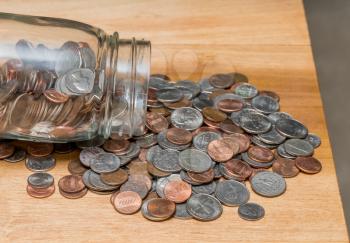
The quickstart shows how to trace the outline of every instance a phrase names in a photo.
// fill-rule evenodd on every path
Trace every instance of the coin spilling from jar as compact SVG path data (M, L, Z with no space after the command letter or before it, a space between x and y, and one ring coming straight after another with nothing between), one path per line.
M308 131L307 127L287 113L280 111L279 95L272 91L259 91L243 74L231 73L227 74L216 74L197 83L187 80L173 82L168 76L161 74L152 75L150 80L146 124L147 129L144 135L127 139L115 137L105 141L97 136L93 140L64 144L47 144L29 143L26 150L20 149L7 142L0 143L0 158L12 163L24 160L28 169L34 172L28 179L28 194L37 198L49 197L54 191L54 179L47 171L52 169L56 162L52 153L69 153L76 148L80 150L79 157L71 160L68 165L69 174L58 180L59 191L63 197L73 199L80 198L86 195L88 191L103 195L110 195L110 201L114 209L121 214L133 214L139 212L148 220L161 221L174 217L181 219L194 219L202 221L210 221L219 218L223 211L223 206L236 207L239 217L245 220L259 220L265 216L264 207L255 202L250 202L250 194L255 193L264 197L277 197L286 192L288 178L295 177L300 173L315 174L321 171L322 167L320 161L313 157L314 151L321 143L320 137ZM251 190L246 186L249 182L251 186Z

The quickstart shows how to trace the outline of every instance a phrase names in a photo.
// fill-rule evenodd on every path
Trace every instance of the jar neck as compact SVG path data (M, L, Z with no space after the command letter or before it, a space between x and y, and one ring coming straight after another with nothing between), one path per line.
M105 73L107 82L106 93L113 98L119 98L126 102L128 108L122 118L123 126L117 128L113 127L113 116L111 117L112 121L112 125L111 132L119 132L122 134L129 134L129 136L139 136L144 134L144 127L147 104L147 95L150 72L150 67L151 45L149 41L132 39L119 39L118 33L115 33L108 38L107 56ZM109 108L113 110L113 106Z

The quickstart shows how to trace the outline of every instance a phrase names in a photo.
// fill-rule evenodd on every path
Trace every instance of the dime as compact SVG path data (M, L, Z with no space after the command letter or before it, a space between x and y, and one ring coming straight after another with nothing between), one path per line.
M54 177L51 175L47 173L42 172L38 172L33 174L32 174L28 177L27 181L29 186L30 185L33 188L47 188L54 184Z
M180 165L184 170L199 173L204 172L210 169L212 164L212 161L209 156L205 153L199 150L193 149L188 149L181 152L180 151L179 157L179 161Z
M242 219L251 221L258 220L263 218L265 214L265 211L263 207L255 203L247 203L239 206L238 210L238 214Z
M122 191L124 192L119 192L112 200L114 208L120 213L125 214L133 214L135 213L141 208L142 200L138 193L131 191Z
M209 221L214 220L220 217L223 211L222 205L221 204L219 200L212 196L207 194L199 193L200 194L195 194L191 196L189 200L187 202L187 209L188 213L196 219L198 220L205 221Z
M174 180L176 181L171 181L168 183L166 185L164 189L164 194L166 198L167 199L176 203L180 203L184 202L191 196L192 192L191 186L187 183L183 181L179 180Z
M108 140L103 144L103 148L107 151L112 153L116 153L120 155L123 154L124 151L127 151L130 146L130 142L127 140L119 139L121 140Z
M101 180L106 184L114 186L117 186L122 184L128 180L128 172L122 169L119 169L116 171L105 173L101 173Z
M163 88L165 89L161 89L157 90L156 95L157 99L161 102L176 102L182 99L184 95L183 94L180 89L174 88Z
M227 142L223 139L219 139L217 140L211 141L208 145L208 155L214 160L218 162L223 162L227 161L233 157L238 151L239 149L239 145L233 146Z
M313 146L308 142L306 140L298 139L289 139L284 143L284 147L287 153L294 156L309 156L313 154L314 150Z
M320 161L313 157L297 157L295 161L296 162L296 166L303 172L311 174L314 174L320 172L322 168L322 163L321 165Z
M176 208L174 216L175 218L184 220L189 219L193 218L192 217L187 211L187 204L185 203L177 203L176 206Z
M280 107L278 101L275 101L277 100L273 98L265 95L258 95L252 99L252 106L257 110L265 114L269 114L278 111Z
M210 77L208 81L213 87L222 89L229 88L234 82L234 80L232 76L228 74L215 74L211 76Z
M299 174L299 170L296 166L296 164L294 160L283 158L280 157L276 159L273 164L272 167L273 172L277 173L286 178L293 177L294 177Z
M146 125L152 132L157 133L167 129L169 125L168 121L165 117L160 114L156 113L148 112L146 115Z
M26 190L27 188L27 192L31 197L38 198L45 198L51 196L55 191L55 187L56 186L52 185L46 188L35 188L28 184Z
M68 165L68 171L73 175L80 175L82 176L87 169L88 171L88 168L83 165L80 161L79 159L73 159L72 161L71 159Z
M82 150L79 156L81 162L84 166L89 167L92 162L96 157L97 155L101 153L105 153L104 150L98 147L90 147Z
M193 108L185 107L184 108L180 108L175 110L171 115L171 121L174 126L178 128L182 128L188 130L194 130L198 128L202 125L203 121L203 117L201 113L197 110Z
M283 135L289 138L304 138L306 137L308 133L308 129L301 123L295 120L283 118L276 121L276 130L282 134Z
M49 155L53 152L54 146L53 148L53 144L45 143L30 143L27 148L27 153L34 157L44 157Z
M291 159L295 159L296 157L287 153L285 148L284 144L282 144L278 146L276 152L277 150L277 154L282 157L285 158Z
M200 88L199 85L190 80L180 80L175 83L175 85L176 87L181 88L185 88L191 90L193 96L197 96L200 92Z
M268 132L260 134L258 134L259 140L260 140L265 143L274 145L275 144L280 144L284 142L286 138L286 137L279 133L275 128L275 126L272 126L270 130Z
M68 175L63 177L58 181L58 186L61 191L68 193L76 193L81 191L86 188L84 184L81 176L75 175Z
M273 172L266 171L264 172L260 172L255 175L251 180L252 189L257 193L260 195L267 197L275 197L280 195L285 192L286 188L286 183L284 178L278 174Z
M22 149L18 148L16 148L14 153L9 157L3 159L7 162L14 163L19 162L25 159L26 157L26 151Z
M97 173L106 173L116 171L120 166L120 159L115 155L111 153L100 153L96 155L95 158L91 161L90 166L93 171Z
M305 139L307 141L315 148L319 147L321 144L321 140L319 136L315 134L309 133Z
M233 180L226 180L218 183L216 187L215 196L219 201L228 206L238 206L240 205L248 202L250 194L246 187L241 183L237 181Z
M64 93L70 95L70 93L77 95L87 94L91 93L94 84L95 74L92 70L84 68L77 68L79 69L74 69L64 74L64 83L65 87L70 91Z
M30 156L26 159L25 164L27 169L34 172L43 172L48 171L54 168L56 164L56 162L55 158L51 156L43 157L34 157Z
M203 116L207 119L214 122L220 122L224 121L227 117L227 116L224 112L220 111L215 108L211 107L204 107L202 111L203 112Z
M180 145L184 145L190 143L192 140L192 133L187 130L181 128L177 128L175 127L173 128L169 128L171 129L167 130L166 136L169 141L169 142Z
M266 148L264 148L257 146L253 146L249 148L247 152L249 157L254 160L258 162L269 162L273 160L274 158L274 156L271 150Z

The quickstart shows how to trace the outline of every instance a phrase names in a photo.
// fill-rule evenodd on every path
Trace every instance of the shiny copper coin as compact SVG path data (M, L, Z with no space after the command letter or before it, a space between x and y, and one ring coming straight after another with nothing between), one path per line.
M184 107L188 107L192 106L192 102L186 98L183 98L183 99L177 102L169 103L164 102L163 105L170 109L176 109Z
M142 204L142 200L138 193L137 193L133 191L124 191L116 194L113 198L113 205L116 211L123 214L132 214L137 212L140 208Z
M84 188L85 190L85 184L84 184L81 176L75 175L68 175L63 177L59 180L58 185L59 189L65 192L70 193L76 193L82 191Z
M204 118L203 120L204 124L205 124L210 127L218 129L220 129L220 122L214 122Z
M296 166L295 160L292 160L284 158L278 157L274 162L272 166L272 171L273 171L287 178L294 177L299 174L299 170Z
M125 151L129 148L130 144L131 143L127 140L121 139L119 140L107 140L103 145L104 150L114 153L119 154Z
M164 219L170 218L175 212L176 207L175 203L169 200L161 198L156 198L148 201L147 209L148 209L149 214L155 217L159 218Z
M105 184L113 186L117 186L122 184L128 180L128 172L122 169L118 169L117 171L106 173L101 173L100 175L101 179Z
M70 161L68 165L68 171L73 175L78 175L82 176L88 168L83 165L80 161L79 159L74 159Z
M54 103L62 103L66 102L69 98L67 95L59 92L54 89L48 89L44 91L43 94L48 100Z
M253 146L249 148L247 153L250 158L258 162L263 162L261 163L267 162L265 163L270 162L274 159L274 155L272 151L269 149L257 146Z
M227 161L232 158L235 152L235 151L232 150L232 146L228 143L221 139L217 139L219 140L214 140L209 143L208 146L208 155L215 161L219 162L223 162ZM239 148L237 146L237 152Z
M243 104L242 102L238 100L228 99L222 99L224 100L220 100L217 104L218 109L222 111L227 113L236 112L242 109L243 108Z
M232 159L224 163L224 167L225 167L227 172L232 176L237 178L238 179L243 180L247 179L251 175L253 171L252 167L248 164L240 160L234 159Z
M15 150L15 146L12 145L8 143L0 143L0 159L4 159L9 157L14 154Z
M27 148L27 153L34 157L44 157L49 155L53 152L54 148L53 144L47 143L30 143Z
M233 123L230 119L227 119L225 120L219 124L221 130L226 133L229 134L239 133L243 134L244 132L244 130L238 126Z
M213 169L209 169L208 171L201 173L187 172L187 174L190 178L193 181L197 183L201 183L203 184L208 183L212 181L213 181L214 177L214 171Z
M190 143L192 140L192 133L189 131L181 128L177 128L173 127L175 128L169 128L171 129L167 130L166 135L167 139L172 143L180 145L184 145Z
M208 127L202 126L204 127L201 127L192 132L192 136L194 137L200 133L205 132L214 132L219 134L220 136L222 132L218 129L213 127Z
M59 190L60 194L64 197L68 199L78 199L83 197L87 194L88 190L87 188L84 189L78 192L72 193L65 192L60 189Z
M297 157L295 161L296 162L296 166L303 172L311 174L314 174L320 172L322 168L322 165L320 161L313 157Z
M54 183L52 186L45 188L35 188L28 184L26 189L29 196L36 198L45 198L50 196L55 192L55 188Z
M155 133L159 133L168 128L169 124L168 120L163 116L157 113L153 113L149 112L146 115L146 125L151 131Z
M76 135L76 129L74 127L66 126L58 126L54 128L49 134L54 137L59 138L67 138L72 137Z
M204 107L202 110L203 115L207 120L215 122L221 122L227 119L227 115L223 112L216 109L212 107Z
M249 137L248 136L244 134L234 133L235 134L230 134L228 135L224 134L223 137L230 139L233 141L238 143L239 145L239 149L238 153L241 153L247 151L249 147L251 142Z

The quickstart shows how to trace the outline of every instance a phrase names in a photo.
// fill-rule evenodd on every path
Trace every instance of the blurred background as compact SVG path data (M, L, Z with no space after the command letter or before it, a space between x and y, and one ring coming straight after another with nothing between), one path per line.
M350 17L350 1L346 0L304 0L304 5L306 17L308 23L309 31L319 84L325 111L325 115L332 147L340 187L348 228L348 232L350 232L350 178L349 174L350 170L349 152L350 146L350 82L349 78L350 68L350 33L349 29Z

